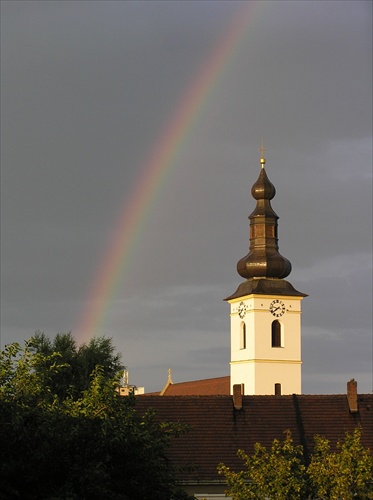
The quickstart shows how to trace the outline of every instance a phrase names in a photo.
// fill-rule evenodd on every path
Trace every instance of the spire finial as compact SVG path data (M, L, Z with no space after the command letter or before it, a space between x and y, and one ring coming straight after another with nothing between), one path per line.
M265 149L264 146L263 139L262 137L261 144L261 148L259 150L261 154L260 163L262 167L263 169L266 162L266 161L264 157L264 153Z
M173 383L172 380L172 370L170 367L168 370L168 383Z

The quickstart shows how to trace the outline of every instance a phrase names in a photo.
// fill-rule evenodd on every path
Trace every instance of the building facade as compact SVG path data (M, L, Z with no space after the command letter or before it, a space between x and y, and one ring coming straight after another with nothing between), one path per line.
M250 223L250 238L249 253L238 262L237 269L240 276L246 279L231 296L225 299L230 305L231 333L230 385L232 394L234 385L242 384L244 394L249 395L301 394L301 301L307 295L298 291L285 279L291 272L291 263L279 253L278 240L278 217L270 205L277 191L269 180L265 170L265 159L261 157L261 172L251 191L253 197L256 201L256 207L249 217Z

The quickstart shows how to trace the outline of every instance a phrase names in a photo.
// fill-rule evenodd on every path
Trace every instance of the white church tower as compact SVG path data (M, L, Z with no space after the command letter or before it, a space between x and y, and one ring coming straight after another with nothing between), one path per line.
M241 259L237 265L238 274L247 280L240 284L235 293L225 299L230 304L231 328L231 350L230 373L231 393L233 393L233 385L243 384L243 393L247 395L301 394L301 301L307 295L298 291L288 282L283 279L291 273L291 263L278 252L277 217L271 206L270 200L274 198L276 190L268 178L265 169L265 158L260 158L261 170L258 179L252 188L251 193L257 203L255 209L249 217L250 223L250 246L248 255Z

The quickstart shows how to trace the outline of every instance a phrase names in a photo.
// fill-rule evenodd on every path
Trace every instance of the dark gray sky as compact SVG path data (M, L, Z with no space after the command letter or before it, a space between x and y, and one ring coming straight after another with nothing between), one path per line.
M342 393L349 378L357 379L359 393L372 391L372 3L368 1L270 1L254 2L246 33L205 102L139 232L135 253L130 259L110 304L101 333L112 337L130 371L130 382L152 391L162 388L172 367L174 382L229 374L229 306L222 300L233 292L242 280L236 272L236 262L248 252L248 217L255 205L249 191L259 175L259 147L263 136L266 145L267 173L278 192L271 205L279 216L280 252L292 262L293 270L288 280L308 296L303 302L303 393ZM194 78L225 33L232 17L242 8L242 1L199 1L102 1L1 1L1 345L29 338L38 329L53 337L57 332L74 331L88 300L90 288L104 257L117 217L136 188L146 157Z

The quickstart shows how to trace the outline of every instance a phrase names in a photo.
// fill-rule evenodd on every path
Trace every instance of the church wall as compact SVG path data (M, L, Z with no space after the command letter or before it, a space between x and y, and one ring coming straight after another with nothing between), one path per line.
M301 393L301 297L252 295L239 298L231 301L231 390L234 384L244 384L245 394L275 394L274 384L280 383L282 394ZM278 321L281 329L281 341L279 346L273 347L272 342L272 325L273 321ZM271 314L271 305L275 299L281 301L283 313L275 311L277 315ZM246 335L243 341L243 330Z

